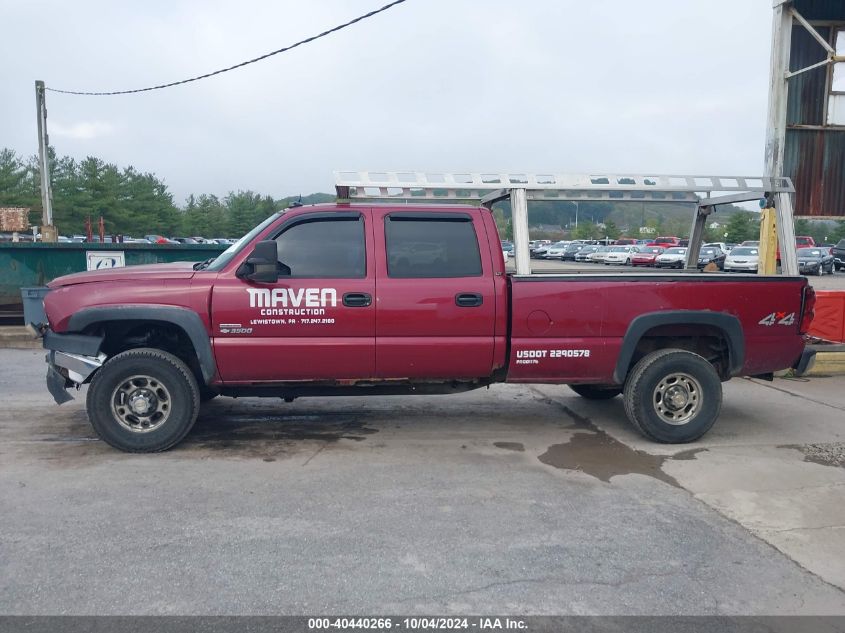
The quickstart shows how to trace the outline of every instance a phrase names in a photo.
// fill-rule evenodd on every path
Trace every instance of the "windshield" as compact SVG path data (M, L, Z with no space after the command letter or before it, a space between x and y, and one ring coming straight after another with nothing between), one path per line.
M754 248L746 247L740 247L734 248L731 252L731 256L745 256L758 255L758 249Z
M644 249L643 253L644 252L653 253L662 253L664 249L660 247L651 247Z
M799 248L798 251L798 256L808 258L819 258L823 256L822 250L815 248Z
M204 268L211 271L219 271L228 264L235 255L242 250L244 246L250 242L270 225L280 217L283 212L277 212L266 219L241 238L234 243Z
M670 248L665 251L665 254L673 255L671 254L680 255L681 255L686 253L686 249L684 248Z
M711 248L706 248L701 250L701 255L705 255L710 256L716 255L716 250Z

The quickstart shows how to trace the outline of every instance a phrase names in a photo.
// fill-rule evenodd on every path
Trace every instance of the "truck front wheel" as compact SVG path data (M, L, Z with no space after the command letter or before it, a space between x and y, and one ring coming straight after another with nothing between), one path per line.
M126 351L113 357L95 374L88 391L86 404L89 420L100 438L115 448L129 452L157 452L170 448L183 439L195 422L200 404L199 388L195 378L185 363L172 354L154 348L140 348Z
M624 405L628 418L639 431L653 440L664 443L684 443L696 440L705 434L713 425L720 412L722 397L721 381L712 364L698 354L678 349L665 349L650 353L640 360L630 373L624 388Z
M615 397L622 392L622 388L617 386L611 385L577 384L568 386L577 394L587 399L594 400L607 400Z

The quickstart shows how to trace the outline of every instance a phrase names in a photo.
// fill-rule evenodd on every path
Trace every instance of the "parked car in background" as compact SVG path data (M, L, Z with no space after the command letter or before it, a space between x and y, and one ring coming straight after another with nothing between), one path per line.
M669 236L655 237L648 245L651 246L662 246L665 248L675 247L679 247L681 239L679 237Z
M585 247L584 243L576 242L568 244L561 257L562 261L574 261L577 254L581 249Z
M727 256L725 260L723 270L726 272L757 272L759 261L759 249L755 246L737 246Z
M511 253L509 250L504 247L502 247L503 257L506 261L511 257Z
M814 247L807 247L803 248L799 248L797 252L798 265L800 274L821 276L825 273L833 274L835 267L834 258L826 248Z
M632 238L621 237L616 240L615 244L618 245L635 245L637 244L637 240Z
M177 242L181 244L198 244L199 242L193 238L189 237L173 237L172 240Z
M726 259L726 253L719 248L714 246L707 246L700 249L697 267L701 269L713 262L720 270L724 270L724 263Z
M831 254L834 258L834 262L836 270L841 270L845 265L845 239L841 239L831 250Z
M631 260L634 254L635 254L639 251L638 247L630 245L622 245L620 246L612 246L611 249L604 258L604 263L607 265L631 265Z
M667 249L655 258L655 266L658 268L683 268L686 260L687 248L683 247L672 247Z
M569 244L570 243L565 241L561 241L552 245L545 251L544 258L547 259L557 259L562 260L564 252Z
M594 263L603 263L605 258L610 251L613 246L605 245L599 245L596 250L589 254L587 261Z
M600 247L596 245L586 245L581 248L575 255L575 262L584 262L589 261L590 255L597 251Z
M551 240L535 240L534 244L531 248L530 255L531 258L542 258L548 248L552 244Z
M664 247L654 246L640 246L638 252L632 255L631 262L631 266L655 266L656 257L666 250Z
M760 243L759 240L746 240L741 243L740 246L745 247L750 247L759 248Z
M706 248L711 247L718 248L725 253L726 253L730 250L725 242L712 242L708 243L704 243L701 248Z
M214 238L210 240L209 239L210 243L214 243L224 245L230 245L235 243L235 240L233 240L229 238Z
M150 242L156 244L179 244L175 241L160 235L153 235L144 236L145 239Z
M808 247L813 247L817 246L813 237L811 236L796 236L795 241L796 246L796 250L801 248ZM781 261L781 257L780 244L778 244L777 253L777 259L778 265Z
M209 243L212 242L208 239L204 237L198 236L193 236L190 238L194 240L198 243L201 244Z

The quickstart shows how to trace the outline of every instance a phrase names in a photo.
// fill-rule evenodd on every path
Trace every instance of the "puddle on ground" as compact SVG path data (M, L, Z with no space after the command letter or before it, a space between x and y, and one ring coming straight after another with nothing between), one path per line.
M201 415L192 430L181 444L174 448L175 452L200 450L215 452L225 452L229 455L244 457L259 457L267 461L274 461L279 457L313 450L313 445L304 442L317 441L333 445L341 440L364 441L368 435L377 433L378 429L367 427L362 419L348 414L324 413L283 415L252 411L230 410L218 413L210 410Z
M704 448L689 449L673 455L655 455L629 447L595 426L588 418L578 414L560 403L555 403L585 431L575 431L569 442L552 445L538 459L543 463L560 469L580 471L608 483L613 476L632 474L640 474L652 477L676 487L681 488L677 480L662 470L662 466L666 461L695 459L697 454L708 449Z
M320 442L322 447L336 444L341 440L362 441L379 430L366 426L363 417L344 413L320 412L286 415L275 413L271 409L249 408L208 407L202 410L196 423L185 439L167 454L204 453L236 458L258 458L270 463L279 459L312 454L315 449L314 441ZM45 417L45 422L32 437L27 452L38 454L39 458L51 465L63 467L82 467L107 459L133 459L137 457L117 451L98 438L91 427L84 409L65 411L58 424L56 417Z
M514 442L493 442L494 446L501 449L520 452L524 452L525 448L522 443Z
M803 461L828 466L845 468L845 443L839 442L831 443L819 443L803 445L794 444L790 445L781 445L777 448L793 449L801 451L804 455Z

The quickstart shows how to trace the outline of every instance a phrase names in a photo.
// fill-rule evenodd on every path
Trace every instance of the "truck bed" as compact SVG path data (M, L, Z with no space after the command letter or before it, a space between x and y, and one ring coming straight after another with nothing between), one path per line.
M723 377L763 374L793 365L803 352L803 341L798 332L802 306L801 299L808 280L802 277L715 274L655 273L614 274L509 275L512 301L511 343L508 372L508 382L556 382L621 384L627 369L649 346L642 339L677 337L723 338L704 341L711 346L727 345L728 358Z

